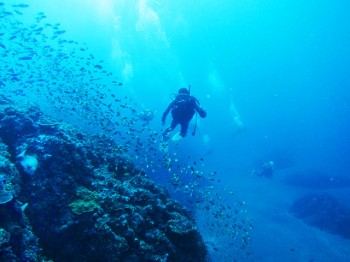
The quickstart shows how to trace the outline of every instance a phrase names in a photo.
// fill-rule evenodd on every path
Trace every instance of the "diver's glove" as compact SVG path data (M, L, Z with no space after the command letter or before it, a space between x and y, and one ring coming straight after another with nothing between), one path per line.
M198 111L198 114L201 116L199 117L205 118L207 115L206 111L204 109L200 108Z

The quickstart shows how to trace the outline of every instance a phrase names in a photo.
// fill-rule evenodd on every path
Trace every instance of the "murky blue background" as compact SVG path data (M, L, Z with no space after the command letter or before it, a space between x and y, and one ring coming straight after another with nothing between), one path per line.
M210 145L225 166L227 156L249 162L249 159L262 157L274 150L286 151L299 163L308 167L339 173L348 171L349 149L349 81L348 68L350 56L349 45L350 22L347 16L349 5L346 0L333 3L326 1L232 1L190 1L114 1L52 1L45 3L29 1L40 10L44 10L51 19L59 21L67 31L67 35L81 42L85 42L96 56L108 61L112 70L122 76L124 85L147 107L158 111L158 119L169 101L169 94L176 93L179 87L191 85L193 93L208 112L208 119L200 122L200 134L210 136ZM232 102L248 132L242 137L230 137L234 133L230 108Z

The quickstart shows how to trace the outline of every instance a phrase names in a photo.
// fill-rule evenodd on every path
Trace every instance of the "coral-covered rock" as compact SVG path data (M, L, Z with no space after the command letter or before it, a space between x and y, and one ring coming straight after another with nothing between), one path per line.
M3 104L0 109L0 138L3 142L0 146L4 152L0 155L7 160L6 165L10 167L11 178L7 189L12 192L14 199L8 203L0 206L0 225L9 235L10 241L0 246L1 255L7 250L8 257L0 255L0 260L11 256L18 260L25 258L30 261L42 256L55 261L206 261L206 248L193 220L188 212L176 202L170 198L165 188L150 180L147 175L124 156L120 146L106 136L89 135L63 123L55 124L53 128L42 128L38 122L44 115L36 108L18 108ZM35 157L38 163L36 170L31 175L24 169L18 157L22 152ZM22 248L17 248L14 243L20 239L24 240Z
M339 203L335 197L328 193L315 193L313 194L308 194L301 197L296 200L291 207L291 213L297 217L301 219L307 224L318 228L327 232L340 235L346 238L350 238L350 209L346 207Z
M0 190L0 204L4 204L12 200L13 198L12 194L10 192L2 190Z

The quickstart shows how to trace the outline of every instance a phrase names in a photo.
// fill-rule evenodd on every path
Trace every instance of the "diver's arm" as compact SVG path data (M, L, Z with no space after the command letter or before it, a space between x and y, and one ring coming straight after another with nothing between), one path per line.
M194 108L198 113L200 116L200 117L205 118L207 115L206 111L202 108L199 106L199 104L198 100L194 98L195 99L194 102Z
M174 101L173 102L172 101L164 112L162 116L162 122L164 125L167 116L168 114L172 108L173 107Z

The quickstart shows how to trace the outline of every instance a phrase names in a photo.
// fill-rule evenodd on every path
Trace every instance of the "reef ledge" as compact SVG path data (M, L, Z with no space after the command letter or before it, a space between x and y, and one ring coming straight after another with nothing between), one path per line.
M111 138L101 135L90 135L68 124L61 122L43 128L40 121L45 115L35 106L17 106L2 96L0 106L0 196L4 197L0 205L0 261L188 261L207 261L207 250L193 218L187 210L170 197L166 189L153 181L129 159L125 157L120 146ZM38 165L30 172L26 172L23 163L26 156L29 164L34 162Z

